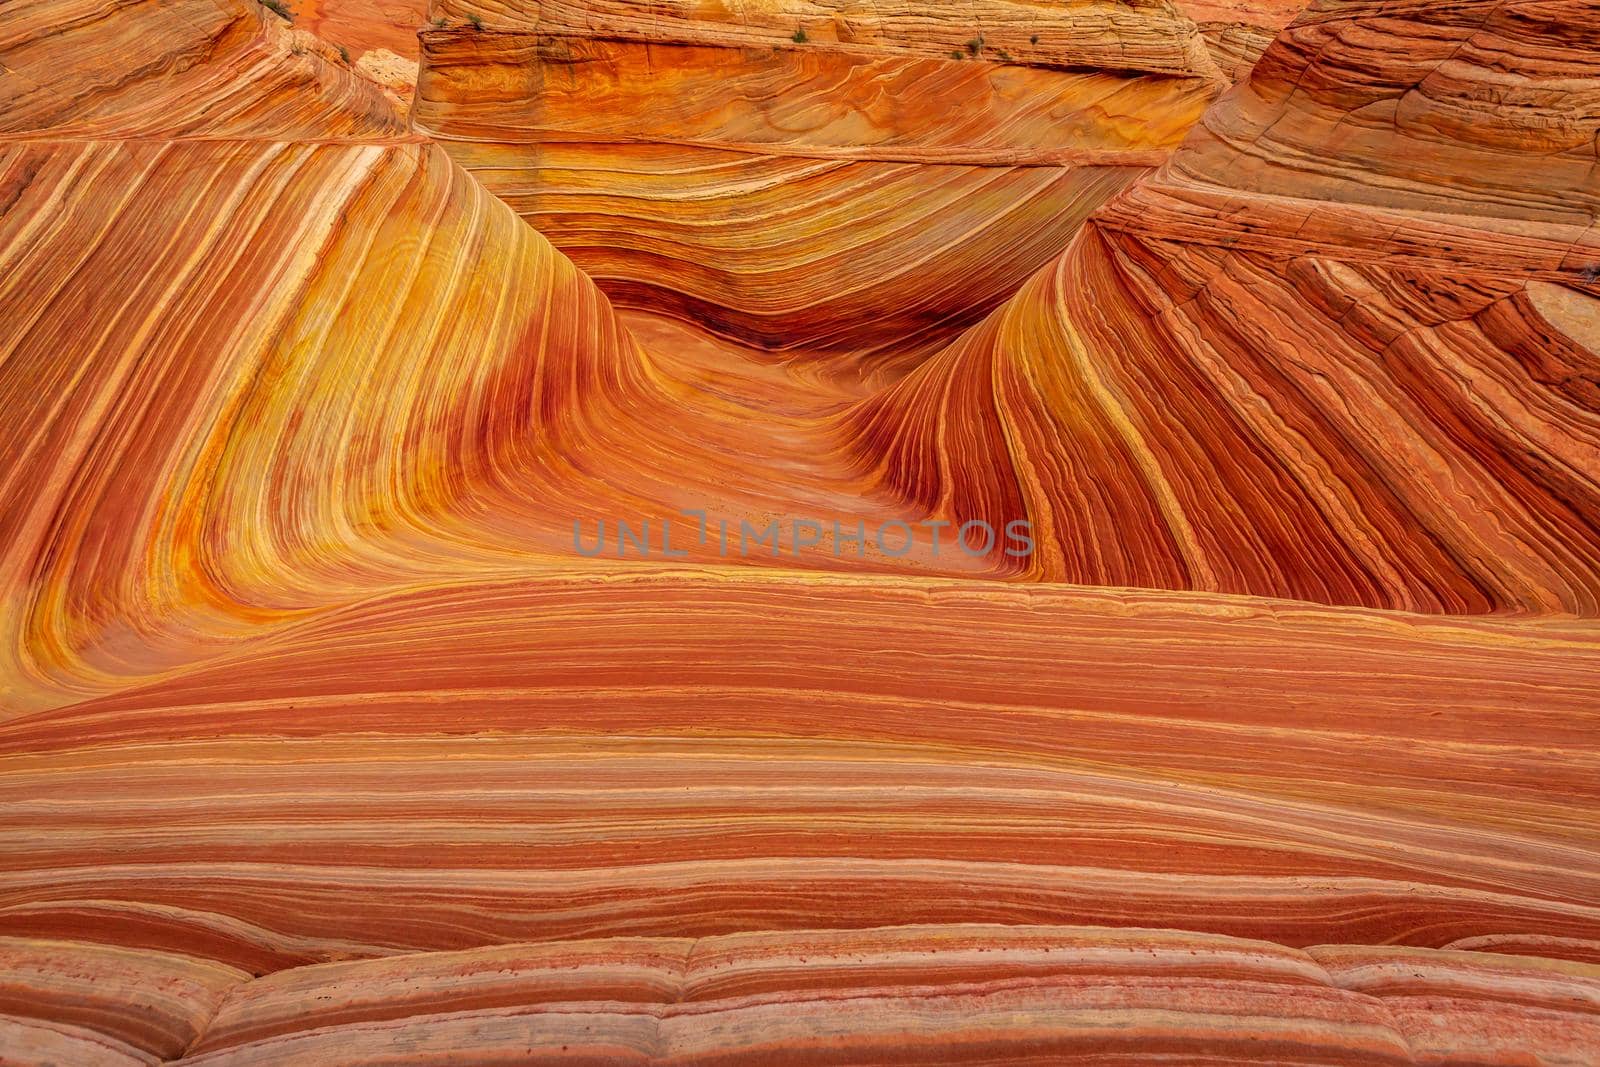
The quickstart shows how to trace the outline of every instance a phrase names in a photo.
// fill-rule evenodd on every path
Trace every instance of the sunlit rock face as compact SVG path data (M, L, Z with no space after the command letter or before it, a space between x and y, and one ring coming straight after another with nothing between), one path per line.
M1600 390L1600 263L1594 230L1599 22L1586 2L1320 3L1281 32L1249 73L1221 61L1197 4L447 4L431 11L417 125L330 46L246 0L26 1L0 19L0 1062L25 1064L926 1063L1589 1064L1600 1044ZM1032 552L939 550L938 527L1028 522ZM729 551L717 533L805 519L846 531ZM617 522L652 523L654 554L626 553ZM905 551L847 532L905 523ZM1238 3L1238 24L1273 29L1284 12Z
M426 31L416 122L471 172L555 243L620 304L668 313L743 343L785 351L878 352L902 361L946 340L1001 302L1056 252L1090 211L1168 154L1218 91L1221 76L1193 24L1164 3L781 4L648 4L611 2L438 8L446 25Z

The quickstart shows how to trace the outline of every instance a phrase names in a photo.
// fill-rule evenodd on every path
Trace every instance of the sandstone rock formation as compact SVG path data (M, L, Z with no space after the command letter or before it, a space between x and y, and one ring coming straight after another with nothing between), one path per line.
M377 87L331 61L332 49L296 32L289 23L249 0L183 0L112 7L86 0L31 0L9 5L0 46L0 135L6 146L47 141L121 143L180 139L317 140L400 137L407 131Z
M791 352L878 349L904 359L948 339L998 304L1062 246L1085 215L1145 170L1160 163L1217 91L1219 75L1193 25L1162 0L1135 4L972 2L947 5L778 3L651 5L613 2L474 6L466 24L457 5L440 6L447 27L428 30L415 122L621 302L709 326L733 340Z
M1006 1062L1114 1062L1131 1057L1220 1058L1235 1063L1306 1062L1384 1064L1497 1061L1504 1053L1537 1055L1542 1062L1582 1062L1600 1035L1588 1008L1600 993L1596 968L1464 952L1319 946L1301 952L1259 942L1134 929L912 925L880 930L747 934L699 939L615 938L412 955L299 968L247 983L242 974L184 1064L388 1063L401 1048L409 1064L498 1059L517 1047L539 1059L615 1064L820 1062L835 1059L947 1062L951 1050ZM138 1053L172 1047L148 1034L152 1019L113 1014L60 1035L74 1052L99 1051L98 1063L144 1063ZM75 959L105 987L118 979L168 977L143 959L143 972L107 968L103 950L56 942L49 950ZM215 1010L215 988L180 974L186 985L166 1012Z
M1025 1062L1587 1063L1600 1043L1600 240L1595 234L1600 24L1581 0L1320 0L1226 93L1190 10L1164 3L445 3L430 14L415 131L376 86L252 0L25 0L0 25L0 1001L0 1061L31 1064ZM706 523L907 523L904 553L828 535L735 554L686 523L685 508ZM673 555L582 554L572 527L599 519L679 523ZM1031 521L1033 554L940 552L926 524ZM946 56L981 15L979 58Z
M1033 567L1048 580L1221 591L1430 612L1559 611L1593 615L1600 607L1600 445L1593 345L1600 265L1594 156L1599 79L1600 35L1545 5L1385 5L1379 18L1359 4L1321 3L1269 48L1248 83L1219 102L1163 171L1098 212L1061 256L980 327L844 418L843 429L861 465L907 502L957 522L1029 512L1043 536ZM945 461L950 437L981 443L960 465Z

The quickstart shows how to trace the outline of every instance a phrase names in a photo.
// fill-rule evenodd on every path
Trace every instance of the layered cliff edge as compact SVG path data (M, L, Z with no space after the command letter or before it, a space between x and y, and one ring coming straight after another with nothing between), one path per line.
M1085 216L1135 177L1164 161L1223 84L1194 24L1164 0L1128 4L1083 0L1050 3L972 2L944 5L763 2L734 5L591 3L440 5L425 34L415 123L561 249L619 304L669 314L737 342L801 358L820 351L829 370L877 377L908 365L996 307L1062 246Z

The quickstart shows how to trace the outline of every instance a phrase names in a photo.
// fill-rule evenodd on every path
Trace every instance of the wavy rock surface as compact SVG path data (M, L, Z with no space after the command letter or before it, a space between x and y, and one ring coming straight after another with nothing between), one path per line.
M1594 383L1600 237L1595 230L1600 41L1591 23L1553 4L1382 5L1320 3L1268 49L1248 83L1220 101L1163 171L1105 207L1006 308L842 421L858 462L908 503L957 521L1027 512L1045 532L1034 563L1041 577L1092 584L1199 589L1442 613L1600 610L1600 428ZM947 462L951 438L976 443L961 465ZM1424 57L1396 70L1393 55Z
M250 4L29 0L0 32L0 1061L35 1064L1021 1062L1587 1063L1600 1041L1600 593L1593 161L1595 26L1586 3L1322 4L1292 26L1157 173L1216 85L1191 26L1165 5L1048 5L1095 65L939 59L953 8L799 4L638 5L441 8L422 91L447 149L407 129L381 92ZM703 538L651 563L574 552L573 518L663 519L691 507L718 521L1030 518L1040 547L1029 561L938 554L920 534L904 555L818 546L731 557ZM518 213L610 263L625 313ZM1016 44L1025 5L989 3L983 50ZM798 266L859 230L820 290ZM1010 302L945 348L937 340L1003 297Z
M378 87L329 61L327 49L308 49L287 22L246 0L180 0L159 4L108 5L90 0L30 0L9 5L0 36L0 143L45 140L157 140L186 138L274 140L403 137L405 128Z
M1166 5L970 3L937 6L845 5L818 25L828 5L761 3L730 5L595 3L473 8L477 30L446 5L447 27L426 32L416 123L567 254L616 300L710 327L733 340L791 352L885 349L905 358L948 338L998 304L1064 244L1084 216L1144 170L1161 162L1215 94L1217 73L1192 25Z
M589 281L428 144L392 142L339 144L197 138L193 140L16 142L0 148L0 172L10 208L0 226L9 313L0 325L0 391L7 397L5 492L16 504L1 516L10 697L26 702L29 684L99 687L193 657L249 631L431 565L427 529L494 481L511 433L539 412L546 416L521 446L547 447L625 394L650 395L640 354ZM477 412L510 387L526 399L482 436ZM419 404L405 382L450 383ZM360 398L378 380L389 400L372 407ZM417 537L406 563L393 546Z
M1599 1038L1600 968L1460 952L1332 945L1296 951L1261 942L1150 930L1036 926L911 926L883 929L746 934L697 939L625 938L517 945L298 968L235 986L220 1009L191 993L190 1003L216 1013L183 1065L303 1062L447 1064L521 1048L542 1062L633 1064L904 1062L937 1056L939 1062L1120 1063L1157 1056L1245 1063L1472 1063L1580 1062Z
M414 590L321 616L218 662L137 690L15 720L0 731L6 823L0 933L121 943L202 955L252 972L335 958L535 939L633 935L700 936L753 929L975 922L1165 926L1302 945L1330 942L1443 946L1505 935L1600 946L1600 854L1592 848L1600 764L1600 647L1589 624L1440 619L1194 595L1117 593L985 583L763 575L732 569L717 573L606 572Z

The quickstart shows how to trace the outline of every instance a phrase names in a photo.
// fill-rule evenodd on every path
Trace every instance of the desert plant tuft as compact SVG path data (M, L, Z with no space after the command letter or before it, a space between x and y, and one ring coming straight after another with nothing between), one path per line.
M1034 45L1038 44L1040 39L1039 35L1035 34L1030 37L1030 44Z
M1005 49L996 49L996 56L1004 62L1009 63L1013 61L1011 56Z
M336 47L343 63L348 64L351 62L349 53L346 47L342 45Z
M293 22L294 17L294 13L280 0L262 0L263 6L287 21Z
M808 41L808 36L803 27L799 27L792 36L792 40L796 43L803 44Z
M984 49L984 39L981 35L966 42L966 47L969 53L976 56Z
M444 28L447 21L445 17L441 15L433 19L432 25L436 28Z
M468 21L475 31L482 31L484 27L481 18L474 13L468 16Z
M961 60L965 58L963 53L958 50L950 52L951 58L954 60Z

